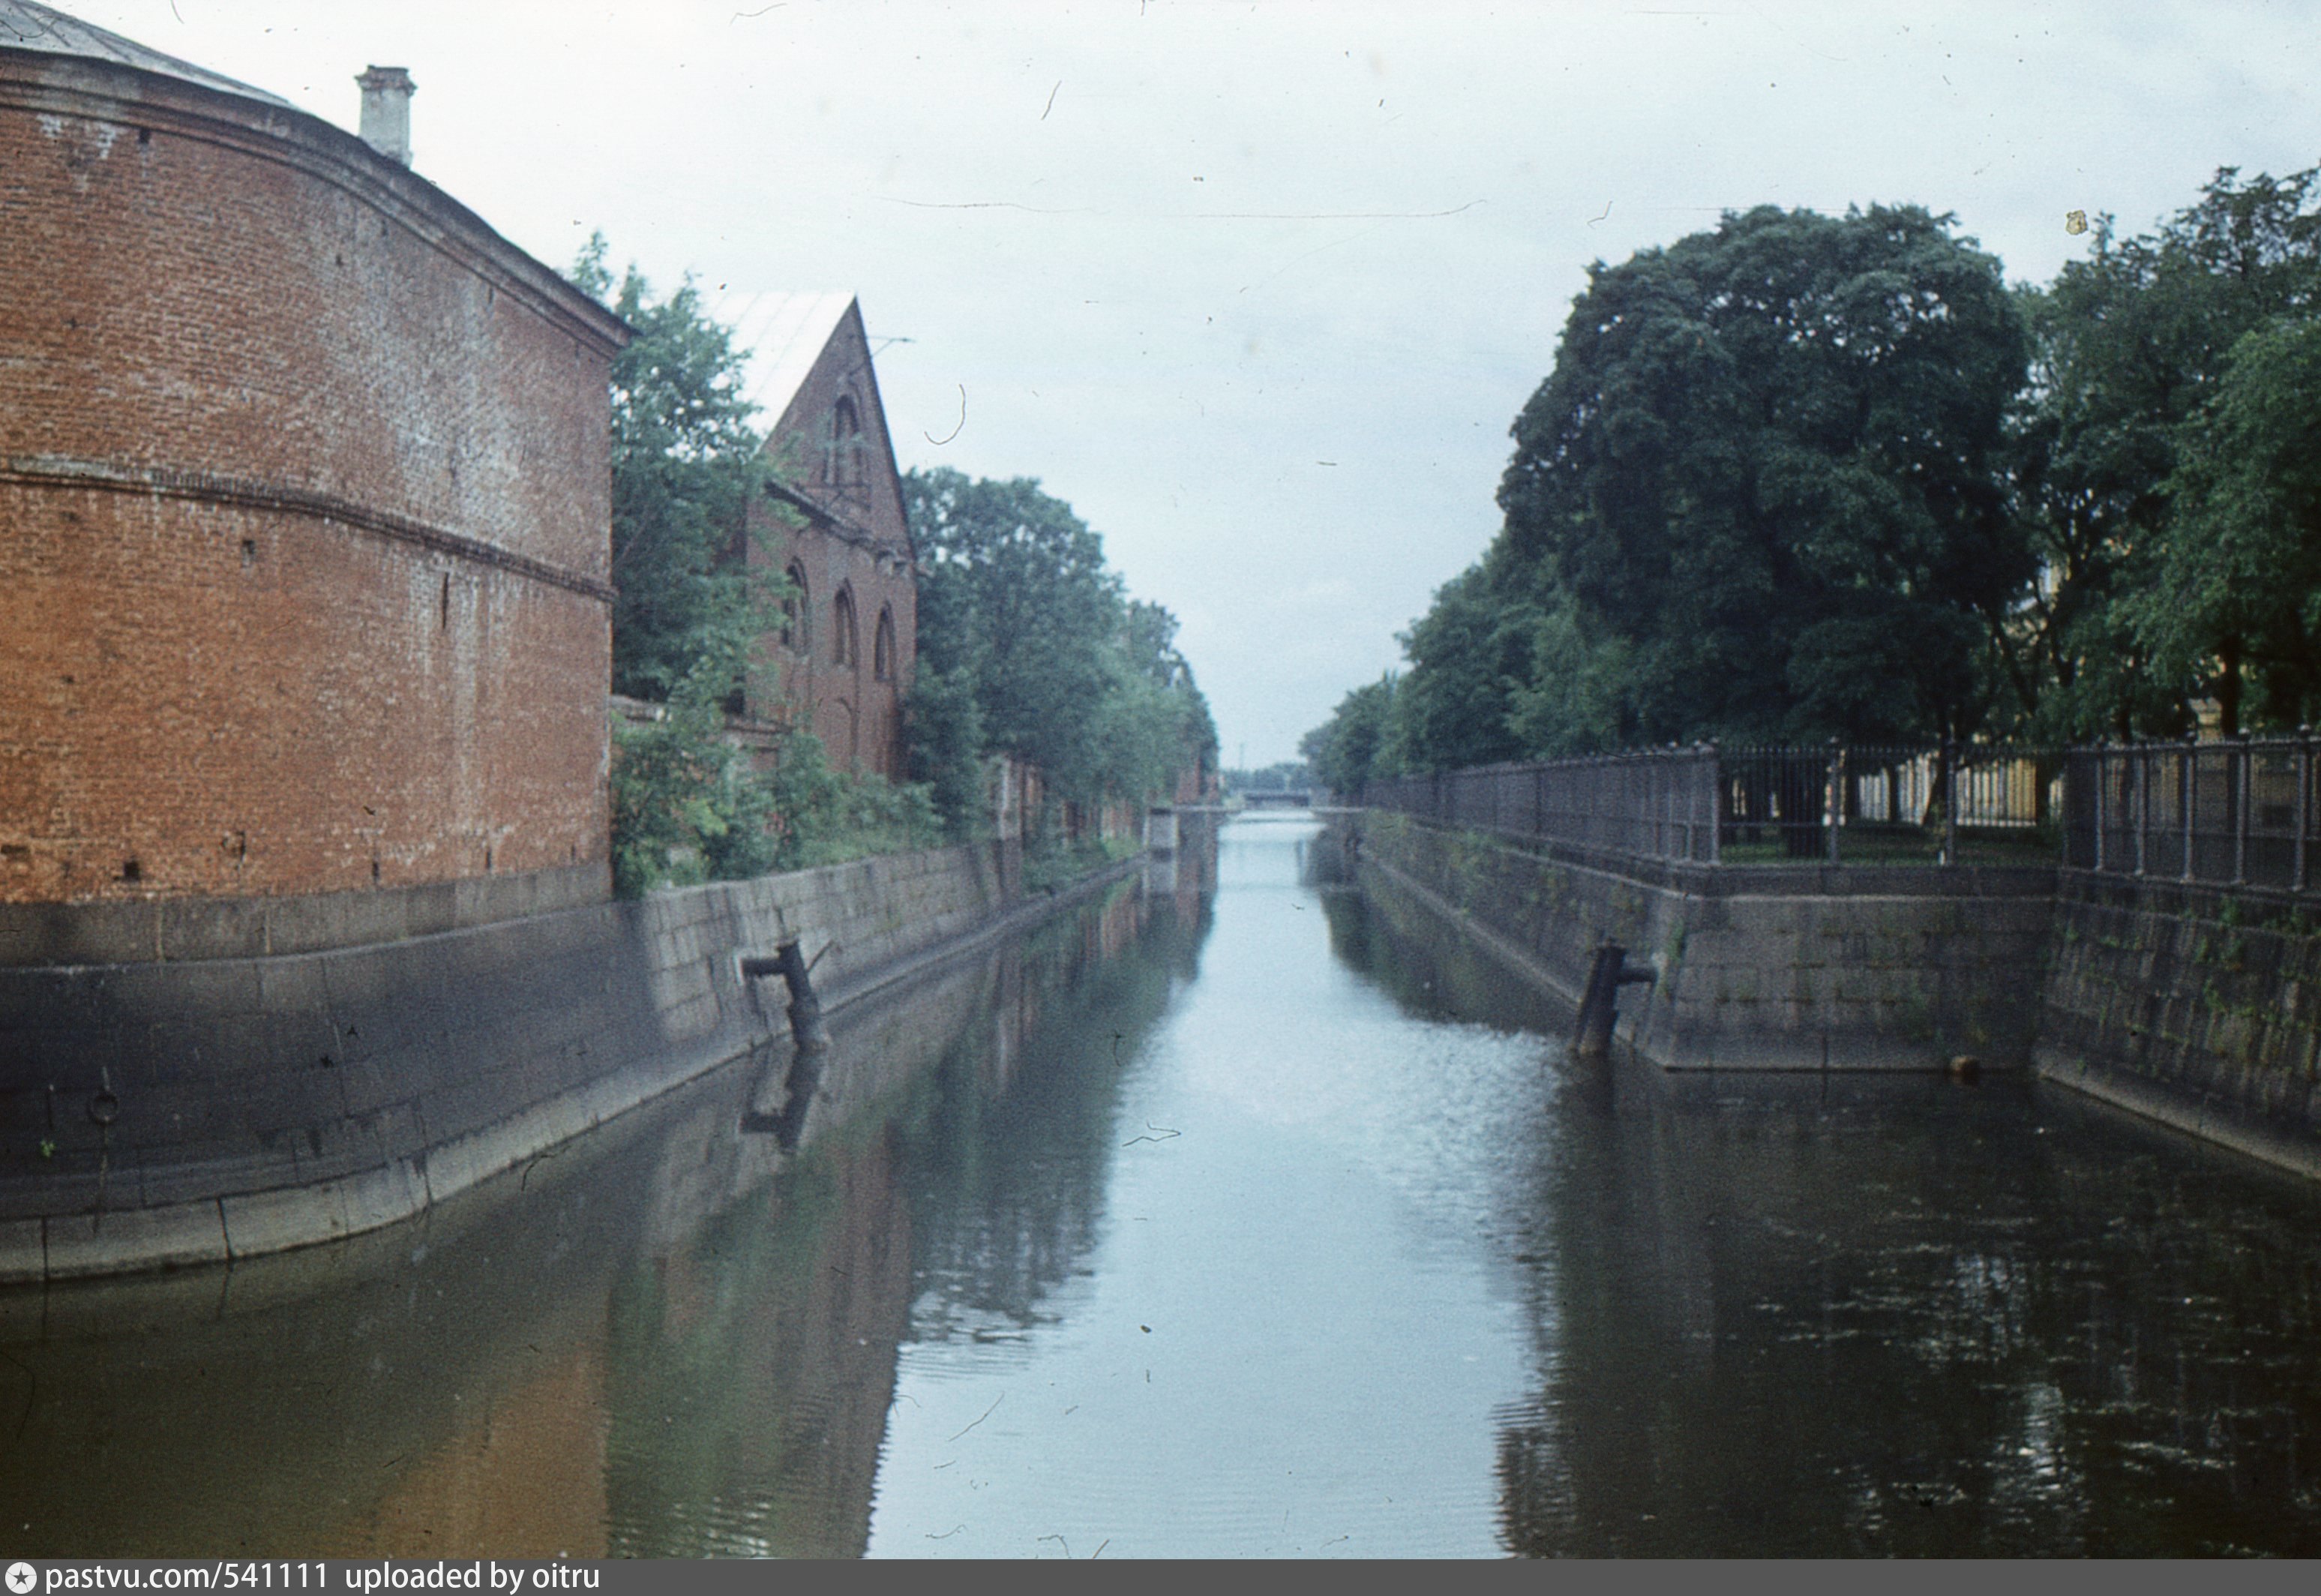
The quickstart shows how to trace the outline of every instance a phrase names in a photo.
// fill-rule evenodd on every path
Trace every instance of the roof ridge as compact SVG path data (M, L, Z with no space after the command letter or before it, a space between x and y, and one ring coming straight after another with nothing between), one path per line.
M705 307L711 319L731 329L733 348L742 355L748 374L743 397L759 407L760 420L769 432L778 426L815 362L859 297L851 289L733 291L722 294Z
M105 60L288 109L297 109L285 98L145 45L32 0L0 0L0 49Z

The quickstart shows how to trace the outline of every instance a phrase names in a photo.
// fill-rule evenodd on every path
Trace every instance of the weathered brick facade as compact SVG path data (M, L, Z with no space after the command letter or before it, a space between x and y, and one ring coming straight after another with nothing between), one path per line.
M0 48L0 905L75 904L186 895L264 896L405 888L494 874L605 866L609 643L607 367L623 325L426 181L346 133L286 105L113 60Z
M915 661L915 558L901 499L899 480L859 306L850 296L796 296L783 324L790 344L777 359L766 405L775 420L765 449L780 481L751 511L752 556L787 572L800 591L783 636L769 641L766 655L777 670L777 702L748 705L754 717L802 716L838 768L905 780L901 713Z

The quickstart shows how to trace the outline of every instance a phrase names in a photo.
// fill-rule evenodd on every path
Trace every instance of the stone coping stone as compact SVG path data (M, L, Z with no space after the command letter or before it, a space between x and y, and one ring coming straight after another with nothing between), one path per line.
M218 1201L206 1199L151 1208L50 1218L44 1221L46 1276L49 1280L118 1273L136 1270L224 1262L229 1255L226 1232Z
M2208 919L2219 918L2227 904L2234 905L2249 929L2266 929L2266 920L2297 912L2321 913L2321 890L2298 891L2252 883L2235 885L2192 882L2162 876L2141 876L2071 866L2058 871L2057 892L2061 900L2172 917ZM2316 855L2313 871L2317 888L2321 888L2321 855Z
M2059 866L1969 863L1956 865L1800 862L1794 864L1713 864L1668 861L1397 816L1404 822L1439 835L1467 834L1515 853L1617 876L1634 883L1697 897L2032 897L2053 894ZM1349 810L1336 812L1357 818L1379 812Z
M611 890L609 865L596 863L405 887L269 898L166 898L69 904L0 904L0 967L168 963L260 958L370 945L555 913L606 901Z

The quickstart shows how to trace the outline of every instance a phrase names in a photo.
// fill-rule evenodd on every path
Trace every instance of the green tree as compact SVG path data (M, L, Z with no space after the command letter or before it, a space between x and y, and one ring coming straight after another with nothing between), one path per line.
M2300 319L2271 323L2241 338L2211 398L2178 431L2175 468L2166 485L2171 513L2170 531L2153 562L2152 584L2121 604L2162 679L2188 692L2214 690L2227 734L2250 722L2287 728L2309 720L2321 704L2321 322Z
M1130 600L1118 642L1126 679L1108 714L1116 739L1107 781L1114 791L1134 796L1170 790L1179 772L1196 762L1213 767L1219 740L1207 702L1197 685L1191 665L1175 644L1180 623L1164 606L1148 601Z
M942 469L906 473L906 508L924 567L918 594L918 646L921 659L937 671L962 673L972 683L988 746L1035 762L1060 789L1076 796L1092 793L1101 760L1097 710L1112 681L1106 648L1125 623L1125 601L1118 578L1106 568L1099 537L1062 502L1042 492L1034 479L983 480Z
M1281 762L1258 769L1229 768L1221 773L1226 791L1241 793L1302 790L1312 786L1315 779L1312 767L1304 758L1294 761Z
M2021 295L2035 350L2028 385L2015 415L2016 503L2041 570L2003 643L2008 679L2023 724L2038 734L2060 739L2179 731L2190 723L2187 699L2214 692L2229 725L2237 725L2241 671L2227 655L2212 656L2204 681L2190 674L2180 647L2164 669L2152 652L2158 633L2132 612L2172 559L2176 497L2169 489L2187 431L2224 379L2240 341L2266 324L2321 308L2321 171L2247 179L2225 168L2204 187L2200 198L2148 234L2119 239L2109 217L2099 218L2089 259L2067 264L2052 285Z
M1458 656L1497 676L1453 716L1425 713L1433 685L1416 651L1404 691L1418 707L1414 750L1430 764L1482 749L1549 750L1601 737L1898 738L1971 730L1987 702L1980 653L2001 632L2034 565L2005 493L2002 421L2025 369L2026 335L1994 260L1920 207L1875 207L1839 218L1761 207L1616 267L1596 266L1567 323L1554 369L1515 423L1516 447L1499 491L1506 525L1485 574L1502 620L1457 616L1475 595L1457 585L1412 634L1418 645L1437 618L1471 640ZM1532 672L1560 657L1592 682L1573 702ZM1462 715L1497 712L1498 725L1445 734ZM1617 661L1617 691L1588 661L1606 653ZM1532 646L1521 677L1512 673L1518 634Z
M1526 683L1536 652L1538 613L1523 590L1527 576L1503 548L1495 548L1485 560L1437 589L1431 608L1399 638L1411 667L1393 701L1401 745L1415 753L1423 769L1460 768L1515 758L1525 752L1512 725L1516 698Z
M1378 681L1352 689L1342 698L1329 721L1304 734L1298 751L1322 785L1336 793L1353 794L1371 780L1400 773L1388 758L1386 743L1398 683L1395 672L1384 673Z
M1532 654L1529 676L1510 695L1509 725L1515 741L1527 757L1552 758L1634 744L1639 736L1628 691L1631 644L1616 632L1592 642L1570 594L1551 588L1530 610Z
M660 886L682 886L763 873L779 867L774 796L751 773L739 750L725 740L724 702L742 656L731 646L698 656L660 707L659 718L639 724L617 718L610 777L613 865L616 892L632 897Z
M973 802L965 753L1005 752L1034 763L1059 795L1083 802L1109 794L1135 798L1165 789L1188 759L1214 754L1215 734L1206 705L1175 642L1177 620L1159 605L1131 602L1105 560L1100 538L1066 505L1027 479L989 481L940 469L906 474L905 504L923 561L918 603L919 684L909 719L915 773L937 783L944 813L957 817Z
M989 816L980 762L988 751L973 674L967 670L940 669L920 655L905 709L905 734L914 780L926 785L943 825L953 835L967 836L978 831Z
M574 282L605 302L637 331L615 359L611 372L613 492L614 690L653 702L668 698L705 654L734 654L733 643L764 635L778 599L779 579L739 557L745 506L763 475L753 406L741 394L742 354L732 346L731 332L707 316L691 278L660 300L633 264L615 286L605 264L607 243L598 232L575 263Z

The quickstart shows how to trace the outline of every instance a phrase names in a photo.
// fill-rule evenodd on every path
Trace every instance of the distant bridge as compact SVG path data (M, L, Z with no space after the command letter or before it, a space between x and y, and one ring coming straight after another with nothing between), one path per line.
M1311 789L1246 790L1240 794L1245 808L1275 807L1312 807L1314 796Z

